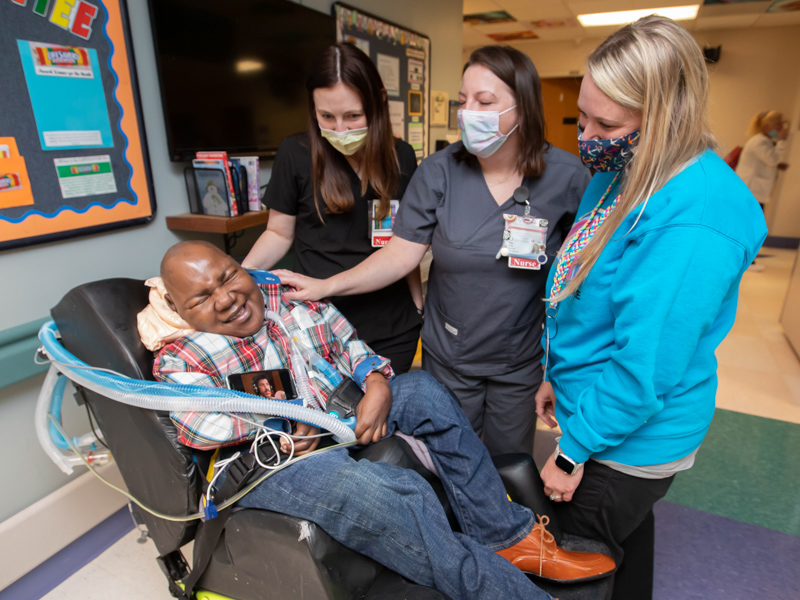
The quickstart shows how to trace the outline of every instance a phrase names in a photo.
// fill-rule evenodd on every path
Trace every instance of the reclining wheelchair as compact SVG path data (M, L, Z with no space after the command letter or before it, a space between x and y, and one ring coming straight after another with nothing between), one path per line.
M195 588L198 598L228 598L238 600L260 600L267 598L421 600L446 599L440 591L413 583L374 561L339 544L312 522L264 510L234 508L213 547ZM210 452L195 451L177 442L177 432L167 412L147 410L121 403L76 385L91 410L131 494L153 510L170 515L195 514L202 491L203 464L207 464ZM109 369L134 379L152 380L153 355L140 342L136 321L137 314L148 304L148 289L141 280L109 279L82 285L72 290L50 311L65 349L90 366ZM536 468L529 454L512 454L493 458L511 499L551 518L548 528L560 546L570 550L608 552L603 543L563 534L548 507ZM144 524L159 554L157 559L174 596L182 592L178 584L190 571L180 549L198 535L198 521L178 522L159 518L132 504L131 508L138 521ZM430 484L443 504L452 528L459 529L439 478L426 469L403 438L392 437L351 453L358 459L387 462L418 471ZM599 600L610 595L611 578L573 584L561 584L533 579L537 585L561 600Z

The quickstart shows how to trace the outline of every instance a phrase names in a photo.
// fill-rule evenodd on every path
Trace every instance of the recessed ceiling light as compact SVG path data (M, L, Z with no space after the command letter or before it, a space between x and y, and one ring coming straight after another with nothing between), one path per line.
M259 60L248 59L245 59L237 61L236 66L236 71L240 73L247 73L259 71L265 68L265 63Z
M631 23L642 17L654 14L670 18L674 20L688 20L696 18L699 7L698 5L682 6L611 12L578 15L578 20L584 27L618 25Z

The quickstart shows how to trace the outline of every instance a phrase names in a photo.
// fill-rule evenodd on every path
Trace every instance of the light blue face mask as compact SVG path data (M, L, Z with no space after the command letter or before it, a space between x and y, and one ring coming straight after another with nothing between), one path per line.
M779 134L780 133L776 130L770 130L767 134L769 138L775 140L778 138Z
M462 131L462 141L468 152L481 158L487 158L496 152L519 125L519 122L505 135L499 131L499 116L517 107L515 105L501 112L495 111L476 111L462 109L458 111L458 117L459 125Z

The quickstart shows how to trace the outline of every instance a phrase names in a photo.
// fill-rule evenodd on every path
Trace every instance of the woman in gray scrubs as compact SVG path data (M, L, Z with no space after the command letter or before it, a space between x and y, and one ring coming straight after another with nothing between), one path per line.
M316 280L284 271L277 271L283 282L298 288L288 299L310 299L362 293L381 288L401 278L417 266L429 246L433 255L425 304L426 314L422 331L423 368L453 390L474 427L492 454L532 451L536 415L534 397L542 378L540 339L544 317L545 285L549 268L571 224L591 175L576 156L550 146L545 140L540 80L530 58L509 47L489 46L473 51L462 77L459 118L463 140L423 160L412 179L401 203L390 242L356 267L325 280Z

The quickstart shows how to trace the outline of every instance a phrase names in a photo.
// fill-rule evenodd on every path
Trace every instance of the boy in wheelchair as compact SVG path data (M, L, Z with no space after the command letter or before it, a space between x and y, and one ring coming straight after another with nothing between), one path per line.
M246 372L290 367L290 336L357 381L365 393L356 408L355 434L360 444L370 444L396 432L412 435L426 444L463 532L454 533L433 490L418 473L385 463L353 460L344 448L318 453L272 475L239 501L238 506L266 509L314 521L341 544L366 555L415 582L436 588L451 598L550 598L525 576L526 571L557 581L583 581L613 572L614 562L604 554L569 552L558 547L530 510L510 501L492 461L453 397L427 373L416 372L394 378L387 360L374 355L335 308L326 302L289 303L283 300L280 284L258 284L239 264L213 246L200 242L183 242L169 249L160 268L169 303L194 331L167 345L157 355L153 374L161 381L224 387L227 376ZM240 444L252 438L262 427L264 415L179 412L171 415L183 444L204 449ZM319 444L316 427L298 422L294 435L294 455L313 452ZM314 380L320 407L337 385L318 372ZM265 312L279 315L282 326L264 318Z

